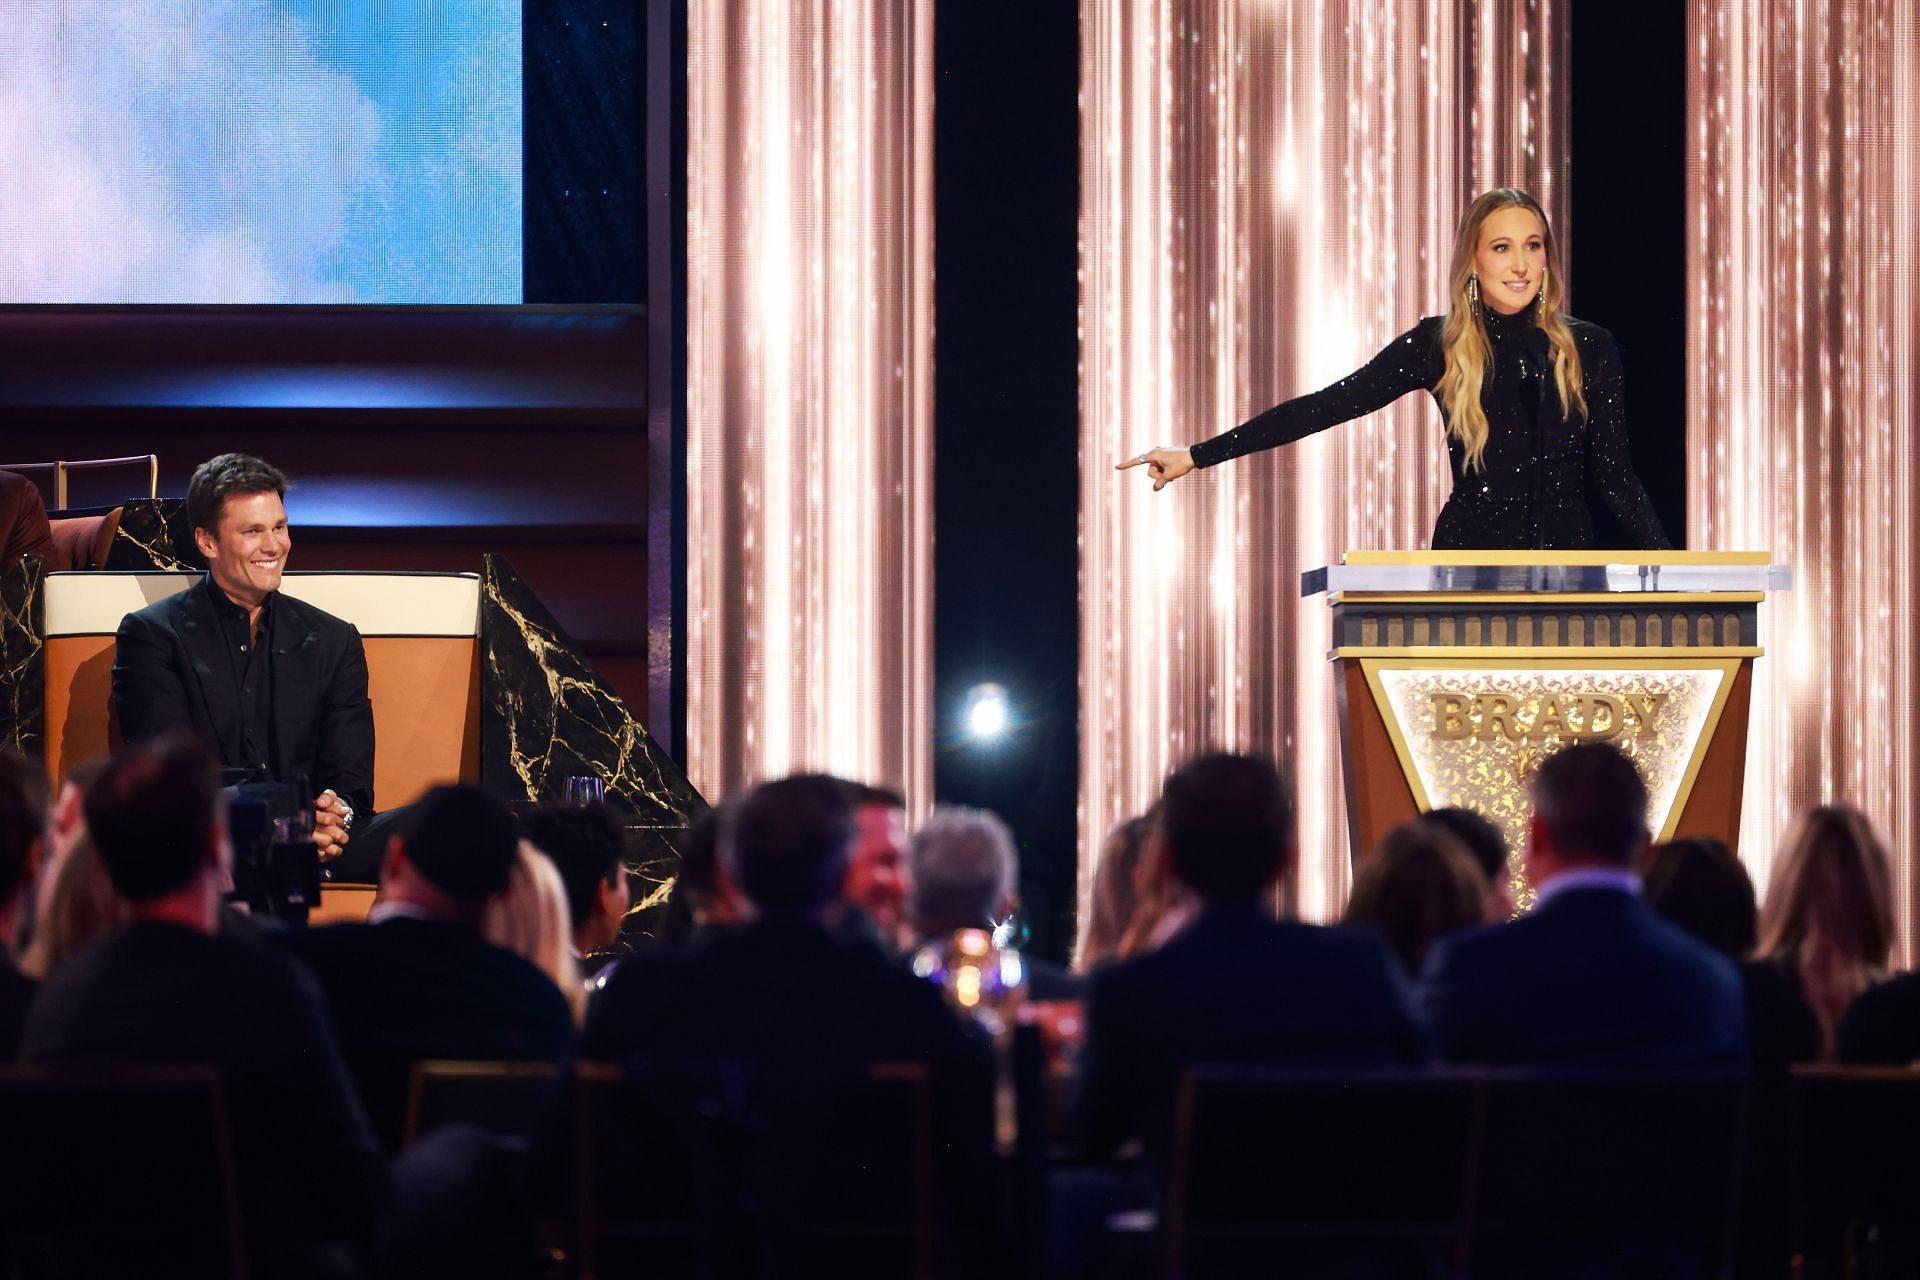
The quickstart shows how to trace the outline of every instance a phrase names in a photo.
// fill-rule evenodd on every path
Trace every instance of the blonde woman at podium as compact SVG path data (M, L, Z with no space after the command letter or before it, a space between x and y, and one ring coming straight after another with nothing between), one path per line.
M1283 402L1229 431L1189 447L1154 448L1118 464L1119 470L1146 465L1156 491L1191 471L1293 441L1378 410L1411 391L1432 393L1446 425L1454 486L1433 530L1433 549L1579 549L1595 544L1591 502L1603 502L1639 549L1671 546L1630 462L1619 354L1607 330L1566 315L1558 249L1543 211L1532 197L1514 188L1495 188L1474 199L1458 226L1449 273L1448 314L1424 318L1356 372L1324 389Z

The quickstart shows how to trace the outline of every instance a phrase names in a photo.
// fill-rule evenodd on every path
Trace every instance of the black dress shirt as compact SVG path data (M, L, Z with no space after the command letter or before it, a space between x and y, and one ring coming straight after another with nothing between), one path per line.
M242 753L250 768L257 766L261 777L271 777L273 705L273 684L272 680L274 603L278 593L267 594L256 624L250 627L247 609L229 599L209 575L200 588L208 594L224 640L231 667L231 676L240 716Z

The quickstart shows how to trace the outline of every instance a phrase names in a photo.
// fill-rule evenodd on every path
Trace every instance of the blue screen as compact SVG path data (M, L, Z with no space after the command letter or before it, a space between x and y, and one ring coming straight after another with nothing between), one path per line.
M522 302L522 0L0 0L0 304L470 304Z

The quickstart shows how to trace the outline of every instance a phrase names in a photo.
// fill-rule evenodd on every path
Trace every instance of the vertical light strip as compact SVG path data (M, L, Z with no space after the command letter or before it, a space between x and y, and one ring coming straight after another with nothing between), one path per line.
M1093 853L1107 828L1149 806L1170 768L1205 747L1261 750L1291 762L1301 797L1301 864L1294 895L1301 915L1323 920L1339 913L1349 880L1349 854L1325 603L1298 599L1299 574L1354 548L1424 548L1450 484L1438 410L1423 396L1285 449L1236 461L1153 495L1138 471L1116 476L1112 462L1154 444L1192 442L1228 428L1270 404L1338 379L1444 301L1443 279L1456 220L1473 195L1494 184L1528 187L1554 216L1563 210L1564 5L1551 0L1463 6L1440 0L1081 0L1082 147L1081 282L1082 638L1081 903L1090 891Z
M688 751L690 776L710 798L791 769L820 769L903 788L916 808L931 802L932 0L884 0L828 5L767 0L705 0L688 8Z
M1915 0L1695 0L1689 14L1689 539L1697 548L1764 548L1795 569L1795 590L1762 610L1769 656L1756 667L1741 854L1764 890L1780 838L1797 810L1834 799L1863 807L1895 850L1900 892L1900 956L1913 959L1916 813L1916 682L1920 514L1915 505L1920 388L1915 346L1920 340L1920 206L1914 190L1920 179L1920 27Z

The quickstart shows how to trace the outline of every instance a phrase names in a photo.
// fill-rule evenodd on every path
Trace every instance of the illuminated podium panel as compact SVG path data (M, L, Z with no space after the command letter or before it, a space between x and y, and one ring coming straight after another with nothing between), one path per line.
M1791 587L1790 570L1759 553L1625 552L1353 552L1342 563L1303 574L1302 595L1325 595L1330 609L1351 839L1355 860L1367 858L1387 831L1429 809L1457 806L1481 812L1501 827L1517 857L1524 845L1528 786L1541 761L1563 746L1582 741L1611 741L1637 762L1650 789L1648 823L1658 839L1705 834L1737 844L1753 661L1760 656L1757 614L1767 592Z

